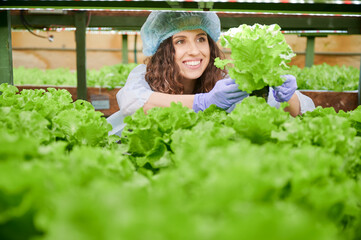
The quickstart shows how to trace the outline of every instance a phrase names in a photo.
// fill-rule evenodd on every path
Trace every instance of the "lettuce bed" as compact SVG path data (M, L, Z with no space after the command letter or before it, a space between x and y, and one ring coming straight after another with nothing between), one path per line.
M319 65L314 65L309 68L306 67L302 69L296 66L291 66L290 73L296 77L299 89L310 90L327 90L339 92L348 91L354 91L358 89L360 73L360 70L354 67L340 66L331 66L325 63Z
M21 67L17 68L14 68L14 85L39 85L62 86L77 86L77 77L76 72L64 68L52 69L43 70L35 68L28 68ZM111 66L105 66L98 70L87 70L87 87L103 87L112 88L125 86L124 85L131 70L137 66L134 62L129 64L118 64Z
M197 113L179 104L173 104L168 108L153 108L146 116L141 109L132 116L126 118L127 125L121 138L107 136L110 126L91 105L83 101L72 102L68 92L51 89L47 92L39 90L29 90L16 94L16 88L4 84L0 86L0 130L0 239L184 239L301 239L361 239L361 187L360 183L361 165L361 108L346 113L341 110L338 114L331 108L318 108L314 111L295 118L290 117L288 113L271 107L261 98L251 97L246 99L230 114L213 106L205 111Z
M297 78L298 89L307 90L325 90L342 92L343 91L353 91L358 89L360 70L354 67L340 66L337 65L331 66L325 63L321 65L315 65L309 68L300 68L294 65L288 70L285 72L293 75ZM76 73L64 68L43 70L35 68L29 69L22 67L14 68L14 81L15 85L36 85L65 86L76 86ZM130 72L137 64L119 64L112 66L106 66L99 70L88 70L87 75L87 87L93 87L98 86L112 88L124 86L126 80Z

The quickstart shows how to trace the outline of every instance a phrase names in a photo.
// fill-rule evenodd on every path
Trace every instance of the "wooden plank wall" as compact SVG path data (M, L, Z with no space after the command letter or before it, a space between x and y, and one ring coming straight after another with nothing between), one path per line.
M54 32L48 33L54 36L54 41L50 42L44 38L39 38L25 31L12 31L13 61L14 67L24 66L30 68L34 67L42 69L50 69L62 67L76 70L75 41L75 33L71 31ZM361 39L361 35L329 35L328 37L316 38L315 45L315 52L326 53L326 54L315 55L315 64L327 63L331 65L345 65L360 68ZM105 65L113 65L122 62L122 35L116 34L87 33L87 69L98 69ZM298 55L292 59L291 65L296 65L303 68L305 60L306 38L295 35L285 35L287 42ZM134 62L134 35L128 35L128 46L129 52L128 56L129 62ZM137 40L137 63L143 63L144 57L141 52L142 46L139 34ZM340 55L331 53L359 53L359 55ZM40 35L47 36L47 32L39 32Z
M331 65L339 65L352 66L360 69L361 47L361 35L330 35L327 37L321 37L315 38L315 53L325 53L323 54L315 54L314 64L318 65L324 63ZM286 35L286 40L295 53L305 52L306 46L306 37L299 37L296 35ZM293 58L290 64L299 66L299 67L303 68L305 63L305 54L299 54ZM353 56L347 55L341 55L342 53L346 53L353 54ZM331 54L333 53L339 53L337 54Z

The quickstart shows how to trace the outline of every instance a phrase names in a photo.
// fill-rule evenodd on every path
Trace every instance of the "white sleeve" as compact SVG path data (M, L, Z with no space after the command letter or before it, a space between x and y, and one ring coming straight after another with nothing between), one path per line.
M150 96L153 92L148 84L145 79L146 65L140 64L130 72L125 85L116 95L117 101L121 112L123 116L131 115L136 112L139 108L143 107L148 100Z
M295 92L300 102L301 114L302 114L308 111L313 111L315 108L314 101L313 103L312 99L298 91L297 89ZM273 95L273 92L271 87L270 86L269 92L268 99L267 101L269 105L274 107L278 108L280 107L280 103L276 101Z
M308 111L313 111L315 109L315 105L312 99L309 97L305 95L298 91L296 91L296 93L299 99L300 103L301 110L301 114L302 114Z

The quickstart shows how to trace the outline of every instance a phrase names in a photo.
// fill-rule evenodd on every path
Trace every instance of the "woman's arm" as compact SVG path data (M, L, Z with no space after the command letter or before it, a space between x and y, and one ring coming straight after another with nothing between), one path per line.
M290 113L292 115L290 116L296 117L296 116L301 114L300 102L298 97L296 93L295 92L289 101L288 100L289 105L284 109L285 111Z
M153 92L150 96L147 102L144 104L143 109L145 113L150 109L156 107L169 107L172 101L173 102L177 102L175 103L181 102L183 106L185 106L191 109L193 108L194 95L177 95L161 93L157 92Z
M249 95L245 92L240 90L238 86L233 79L229 78L225 78L218 81L210 92L204 93L198 93L194 95L188 95L184 94L180 95L174 95L161 93L157 92L153 92L148 99L148 101L144 104L143 108L145 112L154 107L166 107L170 106L171 102L181 102L182 105L194 110L196 112L203 111L213 104L225 110L231 107L233 104L242 100Z
M273 95L276 101L280 103L283 102L287 102L290 104L284 110L289 113L294 117L301 114L301 105L300 100L297 94L296 93L297 87L297 83L296 78L292 75L285 75L281 76L285 79L284 83L280 86L277 86L273 88Z

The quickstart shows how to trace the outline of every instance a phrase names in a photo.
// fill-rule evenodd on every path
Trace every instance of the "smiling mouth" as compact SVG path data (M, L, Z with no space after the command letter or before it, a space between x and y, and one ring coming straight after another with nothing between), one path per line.
M184 64L192 68L197 67L201 64L202 60L197 60L195 61L185 61Z

